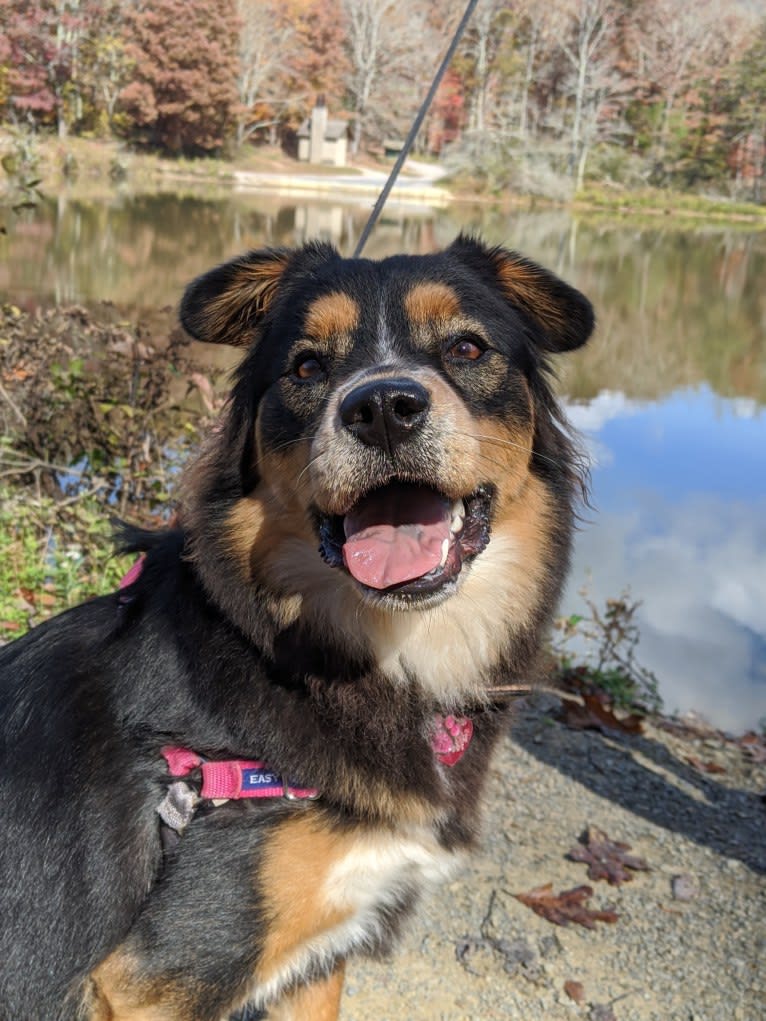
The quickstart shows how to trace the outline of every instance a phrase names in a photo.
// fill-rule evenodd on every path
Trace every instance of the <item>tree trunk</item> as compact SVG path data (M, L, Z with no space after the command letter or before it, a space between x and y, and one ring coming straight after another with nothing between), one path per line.
M531 88L534 67L537 51L537 42L538 38L537 31L532 28L527 50L520 102L519 136L522 142L522 146L525 150L529 126L529 95Z
M590 147L587 141L583 141L577 166L577 171L575 187L575 191L578 192L582 189L583 185L586 165Z

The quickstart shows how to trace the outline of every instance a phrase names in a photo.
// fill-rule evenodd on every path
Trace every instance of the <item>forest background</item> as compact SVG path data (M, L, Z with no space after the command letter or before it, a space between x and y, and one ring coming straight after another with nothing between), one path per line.
M32 133L122 140L128 147L187 157L214 155L232 159L264 141L295 152L296 131L321 94L333 116L348 119L351 155L383 153L384 142L404 135L464 6L450 0L191 0L0 0L0 126L18 140ZM490 194L512 191L566 200L593 180L603 187L638 189L649 185L766 203L766 2L758 0L578 0L521 0L515 3L481 0L417 141L417 154L441 160L454 178Z

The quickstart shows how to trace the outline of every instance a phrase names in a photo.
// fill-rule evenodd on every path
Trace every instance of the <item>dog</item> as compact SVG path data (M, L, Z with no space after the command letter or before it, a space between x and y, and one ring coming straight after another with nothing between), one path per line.
M370 260L342 258L328 243L255 251L217 267L190 284L181 302L180 320L191 337L244 349L223 420L185 472L176 527L161 533L131 532L125 546L140 556L121 589L63 613L1 649L0 1021L215 1021L235 1017L329 1021L337 1017L346 958L387 953L423 891L454 873L476 841L489 758L510 717L509 683L531 677L565 577L582 471L550 383L550 357L582 346L595 326L592 306L577 290L518 253L462 235L441 253Z

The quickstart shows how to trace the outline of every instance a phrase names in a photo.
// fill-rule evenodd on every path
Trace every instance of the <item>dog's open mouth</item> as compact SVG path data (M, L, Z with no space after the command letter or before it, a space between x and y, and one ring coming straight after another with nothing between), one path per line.
M436 490L425 486L402 482L393 482L367 494L342 516L319 515L320 553L331 566L343 566L360 585L375 591L417 595L435 592L457 577L465 563L480 553L489 542L491 493L488 487L481 487L469 496L452 501Z

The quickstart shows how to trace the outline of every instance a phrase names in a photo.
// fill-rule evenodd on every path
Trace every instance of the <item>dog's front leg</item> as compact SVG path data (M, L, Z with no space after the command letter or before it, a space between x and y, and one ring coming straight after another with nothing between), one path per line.
M300 987L271 1007L267 1015L268 1021L334 1021L338 1018L344 978L344 964L341 964L328 978Z

